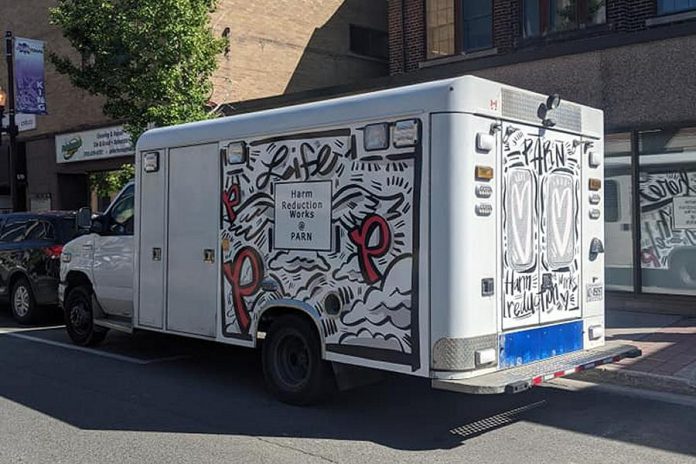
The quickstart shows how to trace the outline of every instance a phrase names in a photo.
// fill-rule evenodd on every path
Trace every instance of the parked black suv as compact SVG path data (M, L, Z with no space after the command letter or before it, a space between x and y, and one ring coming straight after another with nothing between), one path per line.
M48 212L46 213L12 213L0 215L0 297L8 299L13 318L23 324L29 324L35 321L43 306L58 305L58 288L61 252L64 244L71 240L77 235L76 218L75 213L65 212Z

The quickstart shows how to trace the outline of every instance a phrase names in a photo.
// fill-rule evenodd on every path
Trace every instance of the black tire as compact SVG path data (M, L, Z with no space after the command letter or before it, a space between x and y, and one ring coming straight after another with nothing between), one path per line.
M268 389L274 396L284 403L301 406L317 403L326 397L329 393L335 389L335 381L331 364L326 361L322 360L320 340L315 326L309 321L294 315L280 316L272 323L264 341L262 352L263 370Z
M38 309L30 283L25 277L19 277L14 283L10 295L10 307L13 318L18 322L25 325L32 324L37 320L38 313Z
M63 304L66 329L73 343L80 346L94 346L102 342L106 336L108 330L94 326L93 322L92 307L92 293L90 288L85 286L79 286L70 289Z

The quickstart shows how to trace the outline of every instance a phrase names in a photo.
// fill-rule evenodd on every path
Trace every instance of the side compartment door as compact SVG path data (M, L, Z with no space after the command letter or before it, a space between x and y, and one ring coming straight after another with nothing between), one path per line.
M171 149L169 153L168 183L167 306L167 330L210 337L215 337L218 296L218 236L220 216L219 207L219 160L218 143Z
M167 264L165 251L166 225L166 194L167 158L162 151L156 152L139 153L140 158L139 209L139 234L139 247L138 262L139 266L138 293L138 325L143 326L162 329L163 325L166 292L165 271ZM146 170L144 158L150 157L156 168L151 167Z
M504 124L503 132L503 330L581 317L579 288L581 275L580 237L581 229L579 195L582 145L579 137L555 131L517 124Z

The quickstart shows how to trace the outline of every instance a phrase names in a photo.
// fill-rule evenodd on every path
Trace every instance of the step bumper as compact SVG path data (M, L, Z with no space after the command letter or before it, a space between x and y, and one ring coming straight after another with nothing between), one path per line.
M517 393L550 380L590 369L605 364L617 362L625 358L633 358L641 356L641 351L633 345L621 344L607 344L601 347L579 351L518 367L506 369L472 378L462 379L432 379L432 388L470 394L488 394Z

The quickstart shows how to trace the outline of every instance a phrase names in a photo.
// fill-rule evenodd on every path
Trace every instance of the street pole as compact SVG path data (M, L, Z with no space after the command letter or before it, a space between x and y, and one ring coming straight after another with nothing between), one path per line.
M15 119L15 90L14 67L13 52L14 54L14 41L12 31L6 31L5 36L5 42L8 76L8 109L9 125L8 129L10 149L9 157L10 185L10 193L13 212L20 211L23 207L19 203L16 167L17 165L17 149L16 138L18 130Z

